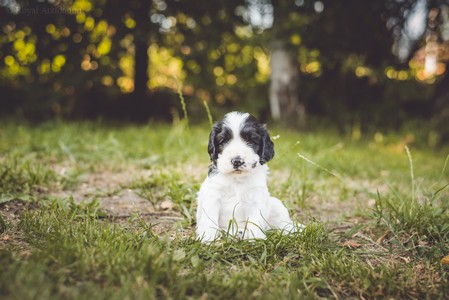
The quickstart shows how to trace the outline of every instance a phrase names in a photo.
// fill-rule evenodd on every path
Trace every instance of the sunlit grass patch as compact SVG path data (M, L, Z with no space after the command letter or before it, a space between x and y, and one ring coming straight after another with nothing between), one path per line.
M0 163L0 203L6 202L12 200L18 199L27 201L34 198L33 194L38 194L46 190L57 180L57 176L54 171L42 164L35 163L35 158L27 157L21 158L14 156Z

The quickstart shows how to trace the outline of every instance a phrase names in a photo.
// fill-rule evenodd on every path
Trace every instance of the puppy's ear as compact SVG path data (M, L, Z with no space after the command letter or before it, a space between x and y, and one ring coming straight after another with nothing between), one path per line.
M258 154L260 158L260 164L262 165L267 162L271 160L274 157L275 153L274 149L274 145L264 125L261 125L260 129L260 133L262 137L262 141L260 145L259 152Z
M216 135L220 132L220 124L218 123L216 124L215 124L209 136L208 148L208 152L210 156L210 160L215 163L218 157L218 144L216 139Z

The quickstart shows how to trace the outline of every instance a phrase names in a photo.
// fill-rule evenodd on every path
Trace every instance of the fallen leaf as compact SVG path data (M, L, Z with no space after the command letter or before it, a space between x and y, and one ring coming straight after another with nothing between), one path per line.
M441 263L445 265L449 265L449 255L446 256L441 259Z
M21 252L20 252L19 256L24 259L28 259L31 255L31 252L26 250Z
M344 246L352 248L358 248L362 247L362 245L353 240L348 240L346 241L342 243L341 242L341 246Z
M383 241L386 237L390 231L388 228L383 235L377 239L376 243L379 245L381 245Z
M406 263L408 263L412 260L408 257L400 257L402 256L398 257Z
M419 241L418 244L420 246L424 246L422 247L427 246L428 246L429 243L426 241Z

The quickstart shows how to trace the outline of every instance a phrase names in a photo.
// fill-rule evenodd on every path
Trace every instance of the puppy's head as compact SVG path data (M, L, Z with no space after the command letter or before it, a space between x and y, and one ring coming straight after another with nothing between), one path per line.
M236 112L232 112L226 115L224 119L215 124L210 134L208 148L209 155L214 167L218 172L223 173L246 174L252 171L258 164L262 165L272 159L274 155L274 146L264 125L258 122L256 118L247 113Z

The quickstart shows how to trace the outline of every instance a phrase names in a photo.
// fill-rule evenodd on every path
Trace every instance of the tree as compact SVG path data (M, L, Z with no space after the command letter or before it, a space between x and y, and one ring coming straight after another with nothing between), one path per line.
M305 124L306 113L304 104L300 102L298 86L299 78L299 65L296 57L289 44L289 17L285 18L291 12L294 5L294 1L272 1L273 13L273 24L271 30L270 46L271 56L270 67L271 65L270 86L270 90L269 94L271 114L272 118L277 121L283 120L287 123L299 125L303 127Z
M374 1L364 0L298 0L294 1L250 0L185 1L173 0L131 1L107 0L61 0L55 1L17 2L20 10L16 13L9 7L14 1L0 2L0 24L4 34L0 38L0 86L3 103L15 103L9 108L21 107L39 116L44 112L60 116L81 116L94 117L104 114L145 120L149 117L176 114L177 89L181 86L191 113L204 117L203 102L207 102L217 114L234 109L247 110L265 118L271 113L273 119L292 125L304 125L306 112L311 118L324 116L342 129L361 124L368 126L398 126L410 116L425 117L430 102L446 102L447 61L438 61L438 72L432 77L422 77L422 65L430 44L444 46L444 26L449 18L447 0L397 0ZM417 3L424 3L427 11L438 11L421 36L409 43L410 53L401 61L391 47L397 50L411 11L415 11ZM26 14L34 8L55 12L45 14ZM428 101L425 95L435 88L435 100Z
M432 118L432 125L441 135L441 139L445 141L449 140L449 111L447 108L449 104L449 4L449 0L413 0L399 1L389 0L386 4L390 7L389 18L393 21L390 27L395 39L396 53L402 63L406 63L410 61L415 61L419 62L421 70L418 71L422 81L427 81L436 82L434 89L427 108L431 112ZM410 19L419 13L423 16L420 30L416 32L410 29ZM437 75L443 75L437 81Z

